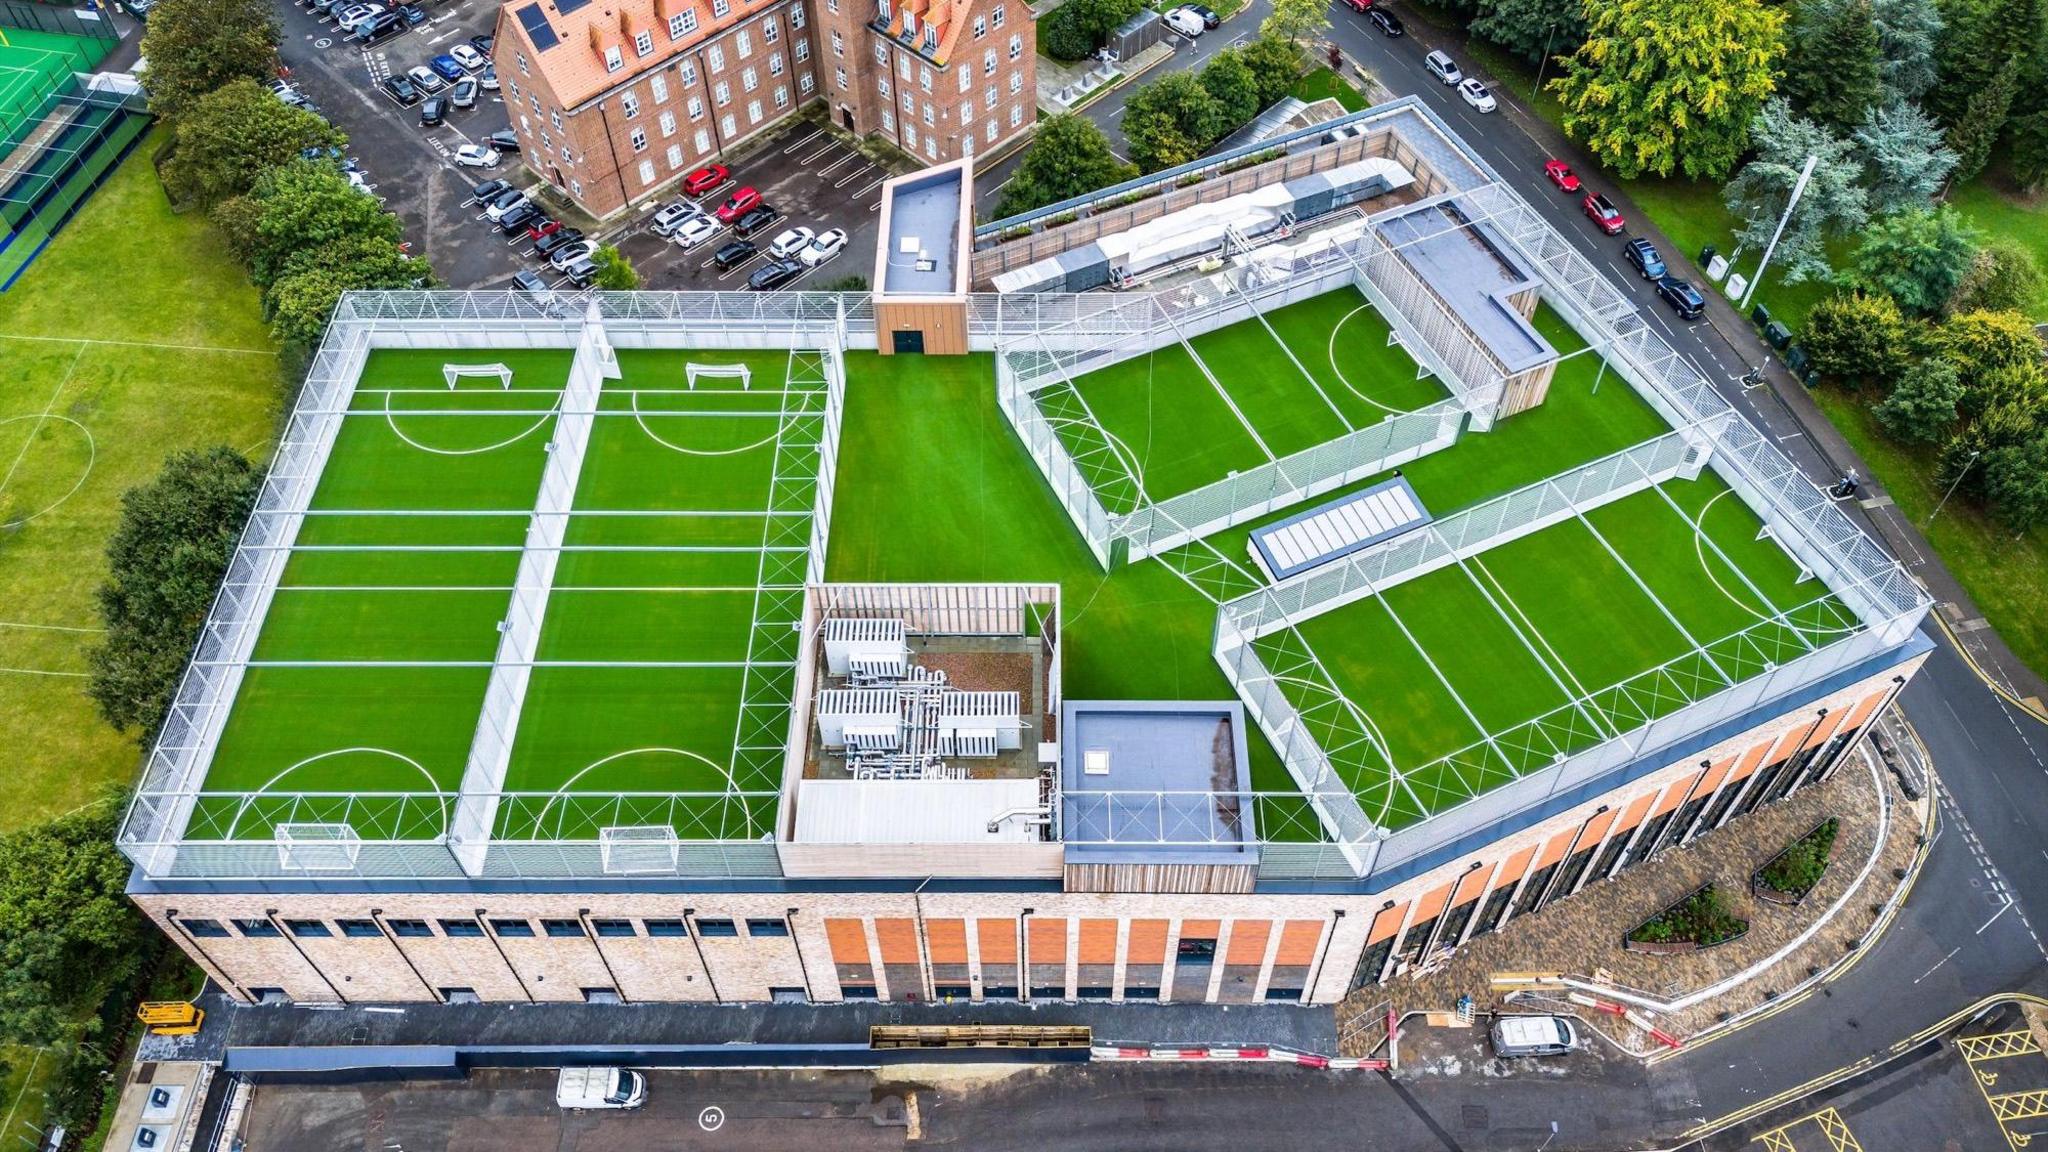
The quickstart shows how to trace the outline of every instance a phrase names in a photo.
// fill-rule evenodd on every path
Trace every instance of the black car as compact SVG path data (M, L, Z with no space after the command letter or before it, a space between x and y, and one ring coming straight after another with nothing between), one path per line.
M1656 286L1658 295L1666 301L1683 320L1696 320L1703 314L1704 298L1688 281L1667 275L1658 280Z
M777 288L793 280L805 270L803 265L796 260L786 260L770 261L754 271L748 278L748 288L757 291L765 291Z
M1211 9L1201 4L1188 4L1188 9L1201 17L1207 30L1213 30L1220 26L1220 16Z
M351 36L353 40L366 44L376 44L390 39L409 30L408 26L397 12L385 12L360 25Z
M517 134L509 129L494 132L485 137L482 143L502 153L517 154L521 151L521 145Z
M758 246L750 240L737 240L720 247L713 257L714 264L721 270L727 270L744 263L755 255L759 250Z
M495 178L486 180L476 185L472 190L472 202L478 205L486 204L511 187L507 181Z
M560 249L582 240L585 235L579 230L568 227L548 235L535 243L535 251L539 256L548 257Z
M1630 241L1624 247L1625 259L1646 279L1654 282L1666 276L1667 269L1655 247L1645 239L1638 238Z
M543 213L541 209L530 202L526 202L506 212L498 222L498 226L503 234L510 236L523 233L530 224L542 217Z
M770 225L779 218L779 213L768 205L762 204L742 215L732 226L735 234L741 237L747 237Z
M387 78L381 85L384 91L402 107L409 107L419 103L422 97L418 89L406 76L393 76Z
M438 126L444 123L448 107L448 99L437 96L427 99L420 107L420 121L422 126L429 127Z
M491 55L495 38L491 35L472 35L467 42L479 53L487 58Z
M1405 36L1405 27L1400 19L1392 13L1378 7L1368 9L1367 18L1386 36L1391 38Z

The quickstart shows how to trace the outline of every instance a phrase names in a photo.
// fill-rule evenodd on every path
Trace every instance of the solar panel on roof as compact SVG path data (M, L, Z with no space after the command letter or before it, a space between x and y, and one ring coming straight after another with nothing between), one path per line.
M531 3L517 10L516 14L522 26L536 49L543 51L559 44L559 39L538 3Z
M591 0L556 0L556 8L563 15L569 14L587 5Z

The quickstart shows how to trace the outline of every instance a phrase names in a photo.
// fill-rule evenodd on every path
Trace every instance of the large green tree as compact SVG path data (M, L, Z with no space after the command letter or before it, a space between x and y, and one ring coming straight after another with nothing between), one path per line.
M1617 175L1629 180L1645 173L1718 179L1728 174L1748 144L1748 127L1774 89L1774 74L1784 53L1784 13L1757 0L1618 0L1588 6L1588 36L1575 53L1563 59L1563 74L1551 84L1564 108L1563 127Z
M208 206L250 190L267 171L297 160L305 149L345 146L347 136L314 113L285 104L253 80L239 79L194 100L174 125L174 151L162 168L165 180L174 197Z
M1794 115L1784 98L1772 98L1757 117L1750 133L1756 154L1724 188L1724 202L1742 223L1735 234L1744 246L1762 247L1768 243L1780 223L1808 157L1818 158L1813 171L1779 239L1772 260L1788 284L1831 275L1826 248L1828 238L1849 235L1862 228L1867 219L1867 194L1861 183L1862 172L1851 144L1832 135L1825 127Z
M255 497L261 476L241 453L224 446L202 451L182 451L169 457L157 478L124 494L120 519L107 546L108 574L97 595L104 636L90 653L88 691L107 721L147 742L160 727Z
M2048 430L2037 426L2033 434L2020 442L1992 448L1982 465L1984 477L1983 494L1993 514L2004 526L2019 534L2048 521Z
M1815 369L1835 381L1854 387L1890 380L1909 355L1909 328L1896 303L1888 296L1841 294L1820 301L1810 311L1799 341Z
M1916 101L1932 86L1936 79L1935 46L1942 36L1943 22L1937 0L1873 0L1873 15L1880 35L1882 63L1881 76L1888 95L1892 99Z
M2011 122L2010 170L2015 181L2027 192L2036 193L2048 186L2048 109L2014 118Z
M2044 287L2043 275L2032 251L2010 236L1999 234L1990 237L1979 248L1968 271L1950 299L1949 307L1956 312L1996 311L2025 311L2033 308Z
M1953 129L1963 123L1971 105L1999 74L2016 60L2023 61L2040 51L2044 0L1941 0L1943 28L1935 46L1936 80L1926 94L1926 105L1946 127ZM2003 110L1991 131L1993 138L2003 126Z
M81 1000L134 970L154 953L155 935L125 896L130 864L115 847L115 832L123 808L111 798L0 838L0 1042L22 1045L60 1044L71 1037Z
M273 74L280 25L271 4L264 0L161 0L151 8L139 51L148 60L147 83L151 110L175 122L201 97L237 79L259 80Z
M1107 35L1146 7L1144 0L1069 0L1040 20L1038 37L1040 46L1047 54L1058 60L1073 61L1087 58L1102 45Z
M2015 57L1992 76L1989 82L1966 101L1956 120L1948 127L1947 142L1958 158L1951 177L1958 182L1966 182L1981 172L1989 161L1993 148L2006 125L2017 93L2022 62Z
M1226 49L1216 54L1201 70L1199 78L1202 85L1216 101L1223 121L1232 129L1249 121L1258 114L1262 107L1257 78L1238 49Z
M346 239L380 241L395 249L402 229L397 218L385 212L373 197L355 186L329 163L300 160L266 174L252 195L261 207L256 220L252 275L259 286L267 287L283 274L286 264L295 254Z
M318 341L341 294L349 290L398 289L434 286L432 273L423 261L405 255L385 236L349 235L297 251L284 261L277 276L265 293L264 302L274 337L282 343L310 346Z
M1005 185L995 213L999 218L1015 215L1132 179L1138 174L1136 167L1116 158L1105 135L1091 120L1076 114L1058 114L1043 117L1011 180Z
M1271 10L1260 26L1261 35L1282 39L1295 46L1318 39L1329 29L1328 4L1323 0L1272 0Z
M593 280L593 286L599 289L611 291L631 291L640 288L640 276L629 259L614 245L606 244L598 247L590 257L597 268L597 273Z
M1977 232L1949 204L1932 211L1914 208L1877 221L1868 228L1853 258L1853 280L1867 289L1891 295L1908 312L1930 317L1944 309L1970 267L1976 251Z
M1802 0L1794 13L1782 87L1797 108L1809 118L1841 134L1861 124L1883 96L1880 35L1874 19L1871 0Z
M1471 32L1500 46L1531 65L1537 66L1547 54L1554 57L1575 52L1587 34L1583 0L1479 0L1477 16L1470 23Z
M1872 409L1872 414L1888 433L1902 441L1933 444L1943 440L1955 426L1964 390L1956 366L1941 358L1927 358L1915 362L1906 369L1886 400Z
M1881 215L1928 205L1956 165L1957 155L1947 147L1938 125L1917 106L1900 99L1874 109L1851 137L1863 166L1871 213Z
M1141 87L1128 101L1121 121L1132 159L1143 172L1157 171L1191 161L1230 127L1216 98L1203 86L1197 74L1177 70Z

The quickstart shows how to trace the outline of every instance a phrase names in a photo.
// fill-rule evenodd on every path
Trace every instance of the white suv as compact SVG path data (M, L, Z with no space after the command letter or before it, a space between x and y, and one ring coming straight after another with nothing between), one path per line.
M1425 59L1426 68L1446 86L1456 85L1463 79L1461 71L1454 61L1445 53L1439 50L1432 50Z

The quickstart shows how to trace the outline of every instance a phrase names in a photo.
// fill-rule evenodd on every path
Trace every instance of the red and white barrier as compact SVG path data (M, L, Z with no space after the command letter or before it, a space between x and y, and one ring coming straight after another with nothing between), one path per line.
M1204 1062L1259 1062L1284 1063L1307 1068L1342 1070L1384 1070L1389 1066L1385 1059L1332 1057L1268 1046L1103 1046L1091 1047L1091 1059L1097 1061Z

